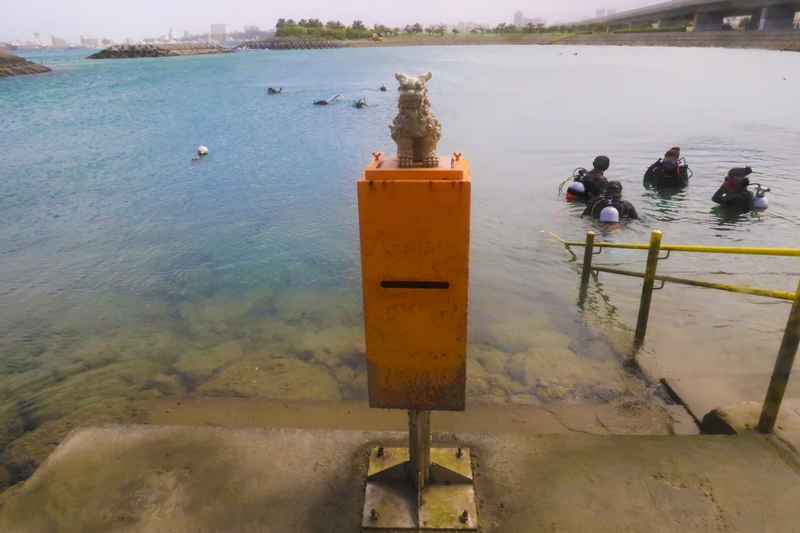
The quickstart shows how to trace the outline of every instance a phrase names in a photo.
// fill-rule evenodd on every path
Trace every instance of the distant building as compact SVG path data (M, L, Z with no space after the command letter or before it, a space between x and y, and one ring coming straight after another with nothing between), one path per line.
M184 38L188 38L191 37L189 30L184 30L183 36Z
M595 17L598 18L605 17L606 15L606 9L602 8L597 8L599 9L596 9Z
M104 46L108 46L114 44L114 40L110 39L104 38L101 40L101 44Z
M245 33L250 32L259 32L260 30L261 29L257 26L251 25L244 25L244 31Z
M52 35L51 36L52 46L55 48L67 48L67 44L64 38L58 38Z
M178 38L176 33L174 32L172 27L170 27L170 29L166 37L168 38L166 39L170 41L174 41Z
M130 38L126 38L125 40L125 44L128 45L132 45L136 44L136 41L134 39Z
M81 45L89 47L99 48L100 44L99 39L90 37L89 38L85 38L82 36L80 36L80 41Z
M209 27L211 28L210 34L213 35L225 36L229 33L227 24L213 24Z
M514 16L514 24L519 28L523 27L530 23L536 26L540 24L546 24L546 19L542 18L526 18L521 11L517 11Z

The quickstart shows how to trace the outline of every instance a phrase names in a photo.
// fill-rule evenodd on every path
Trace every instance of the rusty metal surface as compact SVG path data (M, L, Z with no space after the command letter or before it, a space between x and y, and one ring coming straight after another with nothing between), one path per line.
M408 458L408 450L401 448L381 448L376 447L371 450L362 520L363 531L400 532L423 530L442 531L468 531L477 529L477 511L469 449L448 448L431 448L431 472L439 474L418 494L413 481L408 478L408 461L400 461L403 457Z
M391 174L389 179L367 179L366 174L358 180L359 216L370 407L428 410L463 410L465 406L470 210L471 187L468 160L460 159L458 168L447 169L447 179L436 178L441 169L383 169L373 160L370 175ZM449 176L454 172L460 173L460 180Z
M412 485L404 480L396 480L392 481L372 481L367 483L364 508L362 516L362 528L366 530L416 529L418 520L416 493Z
M371 448L367 478L368 480L380 477L384 479L395 478L407 478L407 464L409 460L409 450L406 448L385 448L383 446ZM382 449L382 454L378 451Z
M474 485L470 484L433 484L425 488L422 494L422 504L419 511L419 525L421 529L450 530L456 530L460 531L477 529L477 512L475 500Z
M437 482L466 483L471 483L473 480L470 449L466 448L431 448L430 460L432 464L431 473L432 479Z

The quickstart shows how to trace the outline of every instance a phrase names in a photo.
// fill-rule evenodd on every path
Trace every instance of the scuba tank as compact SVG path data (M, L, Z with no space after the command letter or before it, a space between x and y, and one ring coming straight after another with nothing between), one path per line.
M766 192L770 192L771 188L762 188L760 184L755 183L756 189L754 198L752 202L752 209L762 210L766 210L769 206L769 202L765 195Z
M585 187L583 183L579 181L573 181L568 188L566 194L566 200L577 200L581 198L585 193Z
M616 208L611 205L607 205L609 206L604 207L600 214L599 218L600 222L615 223L619 223L619 212Z
M573 171L571 176L563 181L558 187L558 194L560 194L566 184L572 181L567 189L567 201L572 202L579 200L587 200L599 196L602 191L593 181L586 179L586 168L578 167Z

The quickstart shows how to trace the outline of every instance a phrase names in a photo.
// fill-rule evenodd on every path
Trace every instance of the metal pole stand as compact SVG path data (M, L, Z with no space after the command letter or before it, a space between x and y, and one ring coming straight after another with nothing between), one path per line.
M466 448L431 448L430 435L430 410L409 410L409 449L376 447L371 449L362 521L362 529L367 530L413 530L426 529L444 531L464 531L477 530L477 513L470 450Z

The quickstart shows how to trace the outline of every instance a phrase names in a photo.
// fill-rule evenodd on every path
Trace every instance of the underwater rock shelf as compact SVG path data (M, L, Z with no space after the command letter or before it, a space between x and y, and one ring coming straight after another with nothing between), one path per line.
M145 45L112 45L94 54L90 55L87 59L115 59L149 57L169 57L214 54L232 53L233 50L217 44L164 44L152 45L149 44Z
M0 51L0 78L7 77L30 74L44 73L52 71L51 69L42 65L29 61L21 57L6 53Z

